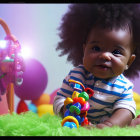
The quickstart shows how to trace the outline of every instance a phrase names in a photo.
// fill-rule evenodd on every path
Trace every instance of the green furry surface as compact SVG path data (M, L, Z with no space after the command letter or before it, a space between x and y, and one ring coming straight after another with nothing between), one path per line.
M95 128L91 129L90 130L82 127L80 127L76 129L75 128L71 129L66 127L62 127L61 124L62 119L61 118L57 116L53 116L49 114L45 114L44 116L40 117L38 117L38 115L32 112L26 112L28 113L17 115L19 114L14 113L11 115L9 114L0 116L0 136L140 136L140 125L139 125L134 128L126 127L122 128L116 127L100 129ZM137 115L140 114L140 110L136 112Z

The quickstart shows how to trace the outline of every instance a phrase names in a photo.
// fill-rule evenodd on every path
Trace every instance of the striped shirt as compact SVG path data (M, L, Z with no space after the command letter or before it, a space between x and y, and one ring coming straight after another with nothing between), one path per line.
M119 108L125 108L131 111L133 115L134 118L135 116L136 106L135 102L133 98L133 84L122 74L107 81L108 80L101 79L94 77L92 73L88 72L84 67L83 65L79 65L72 70L68 74L63 81L62 85L56 96L55 96L53 105L55 114L59 114L61 108L64 104L64 100L68 97L71 97L73 93L73 89L71 87L69 82L67 81L70 79L78 81L82 83L85 87L85 88L88 87L94 90L94 94L93 95L88 101L90 105L90 108L87 114L88 119L92 122L94 123L98 123L105 120L105 118L106 118L110 117L113 111Z

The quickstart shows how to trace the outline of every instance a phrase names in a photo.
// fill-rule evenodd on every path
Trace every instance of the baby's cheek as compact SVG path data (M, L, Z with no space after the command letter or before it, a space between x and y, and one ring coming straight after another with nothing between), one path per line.
M113 72L116 76L122 74L125 70L126 64L122 61L114 61L112 64L112 70Z

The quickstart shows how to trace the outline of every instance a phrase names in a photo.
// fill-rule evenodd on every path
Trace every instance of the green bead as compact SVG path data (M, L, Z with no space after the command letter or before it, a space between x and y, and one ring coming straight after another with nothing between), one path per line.
M89 100L89 95L84 91L85 92L81 92L78 97L82 97L86 100L85 101Z
M80 110L79 108L73 105L72 106L71 105L69 109L71 113L75 113L74 112L78 115L79 115L81 111Z

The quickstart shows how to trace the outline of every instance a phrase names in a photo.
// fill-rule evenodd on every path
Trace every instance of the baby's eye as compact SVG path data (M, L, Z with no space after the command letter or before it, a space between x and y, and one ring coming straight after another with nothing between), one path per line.
M117 49L113 51L112 54L116 55L117 54L121 54L121 51Z
M99 46L94 46L93 45L92 50L95 51L99 52L101 50Z

